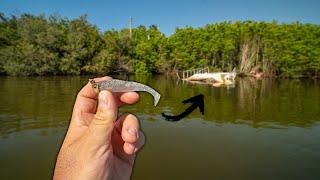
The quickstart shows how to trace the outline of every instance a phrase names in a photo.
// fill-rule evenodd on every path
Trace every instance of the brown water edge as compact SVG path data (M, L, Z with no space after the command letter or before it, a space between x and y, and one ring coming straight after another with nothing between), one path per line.
M141 93L141 99L139 103L133 106L127 106L119 111L124 112L131 112L136 114L141 121L141 125L147 136L147 144L138 156L132 179L198 179L202 178L263 179L318 179L320 175L319 163L320 159L320 87L318 82L307 80L289 80L271 79L257 80L249 78L239 78L234 88L220 87L220 88L204 85L184 83L167 76L131 76L130 79L148 84L158 90L162 95L159 106L153 107L151 96L145 93ZM76 76L72 77L0 77L0 179L50 179L56 155L68 125L73 103L77 92L87 81L89 77L85 76ZM203 116L196 110L184 120L174 123L164 121L161 116L161 112L176 114L183 111L188 105L183 105L180 101L200 93L205 95L205 115Z

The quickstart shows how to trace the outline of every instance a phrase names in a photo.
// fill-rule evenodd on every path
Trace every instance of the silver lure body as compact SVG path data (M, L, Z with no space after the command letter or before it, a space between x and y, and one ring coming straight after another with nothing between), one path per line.
M116 79L111 79L109 80L98 82L93 81L95 80L90 80L90 84L91 83L93 88L97 89L100 91L104 90L108 90L114 92L123 92L138 91L142 91L150 93L153 96L154 100L154 105L155 107L158 103L161 95L155 90L152 88L148 86L137 82L120 80Z

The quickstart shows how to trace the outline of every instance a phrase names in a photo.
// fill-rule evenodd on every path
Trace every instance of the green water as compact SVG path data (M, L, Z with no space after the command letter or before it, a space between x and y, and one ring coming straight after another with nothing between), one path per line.
M137 81L149 84L160 92L162 96L159 106L153 108L151 95L141 93L141 101L133 106L125 106L120 112L131 112L137 115L141 121L143 129L147 137L147 143L139 154L134 168L133 179L145 180L154 179L283 179L320 179L320 82L308 80L270 80L238 79L235 87L213 87L209 85L200 85L178 82L174 79L163 76L151 77L130 77ZM87 81L87 77L32 77L28 78L16 77L0 77L0 179L51 179L55 158L69 122L71 111L76 94ZM177 114L188 107L180 102L199 93L205 94L205 116L201 115L198 110L179 122L167 122L162 119L161 112Z

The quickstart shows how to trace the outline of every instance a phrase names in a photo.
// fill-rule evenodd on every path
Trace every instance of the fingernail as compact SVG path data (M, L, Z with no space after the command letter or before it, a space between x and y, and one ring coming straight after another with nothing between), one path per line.
M138 132L136 128L133 128L129 127L127 131L128 131L129 134L137 137L138 138L139 137Z
M138 150L138 148L135 148L134 151L135 154Z

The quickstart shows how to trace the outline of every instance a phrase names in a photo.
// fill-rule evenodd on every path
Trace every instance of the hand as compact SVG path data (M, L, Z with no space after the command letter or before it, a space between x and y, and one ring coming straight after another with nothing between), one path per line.
M62 180L82 179L89 180L114 179L118 180L125 179L130 179L131 174L136 152L142 147L145 142L145 135L140 131L138 119L133 115L129 114L123 115L116 121L118 108L124 104L134 104L139 100L139 96L136 92L118 93L112 93L108 91L101 91L98 95L92 88L89 82L78 94L75 103L69 128L66 135L62 146L58 155L53 179L57 180L64 179ZM95 78L96 82L109 79L111 77L104 77L102 78Z

